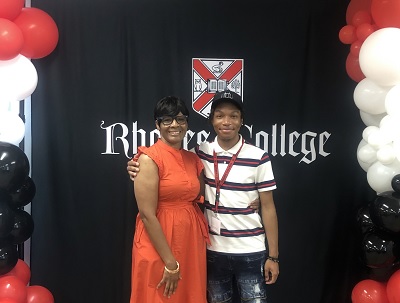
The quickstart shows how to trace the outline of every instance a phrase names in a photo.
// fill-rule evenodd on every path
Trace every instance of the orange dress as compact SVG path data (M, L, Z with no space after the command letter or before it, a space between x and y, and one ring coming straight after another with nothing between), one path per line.
M204 167L196 154L183 149L177 150L159 140L149 148L140 147L139 152L147 155L157 164L159 171L159 186L157 216L169 245L176 259L180 264L180 271L182 279L178 282L176 293L169 298L163 296L165 284L157 290L156 286L161 281L165 265L152 244L142 221L137 216L132 253L132 282L130 303L206 303L206 243L209 242L207 224L204 216L197 204L193 202L199 194L200 185L198 180L198 176Z

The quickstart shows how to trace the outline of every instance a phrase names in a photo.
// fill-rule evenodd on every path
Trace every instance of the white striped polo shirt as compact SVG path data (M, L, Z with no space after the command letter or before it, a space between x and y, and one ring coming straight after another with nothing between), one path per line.
M250 202L258 198L258 192L265 191L274 190L276 186L270 159L268 154L263 150L255 146L245 142L233 166L221 188L217 215L221 223L221 228L220 235L210 231L211 244L206 248L209 250L224 253L243 254L263 251L266 249L265 244L265 233L260 214L256 213L248 206ZM195 151L202 161L204 165L205 183L205 214L208 222L211 222L211 217L215 215L215 202L216 192L214 172L213 149L216 152L218 161L219 177L221 179L229 162L232 157L239 149L242 143L242 139L234 146L229 150L226 151L221 148L215 138L214 142L205 142L196 147Z

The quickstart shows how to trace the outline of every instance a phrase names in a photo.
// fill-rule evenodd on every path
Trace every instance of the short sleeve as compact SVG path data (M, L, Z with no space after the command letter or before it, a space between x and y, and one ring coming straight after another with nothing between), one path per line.
M277 188L271 163L269 155L266 153L264 153L261 158L258 165L256 173L256 184L259 191L264 191L273 190Z
M144 154L151 158L156 164L160 170L162 169L163 165L162 156L161 158L157 150L157 149L145 147L146 146L142 146L138 147L138 154L134 157L138 159L141 154Z

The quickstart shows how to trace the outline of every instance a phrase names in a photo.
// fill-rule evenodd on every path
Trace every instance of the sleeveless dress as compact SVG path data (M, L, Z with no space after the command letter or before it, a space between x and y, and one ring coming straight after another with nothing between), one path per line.
M196 154L183 149L177 150L169 146L159 139L152 147L140 147L138 156L142 153L146 154L157 164L159 172L159 186L157 216L167 241L176 259L180 264L180 271L182 279L178 282L176 293L169 298L163 296L165 285L164 283L157 291L156 286L161 281L165 265L152 244L143 223L138 215L136 219L136 225L133 244L132 255L131 296L130 303L206 303L206 244L209 243L208 228L205 218L195 200L198 196L200 187L198 176L204 167Z

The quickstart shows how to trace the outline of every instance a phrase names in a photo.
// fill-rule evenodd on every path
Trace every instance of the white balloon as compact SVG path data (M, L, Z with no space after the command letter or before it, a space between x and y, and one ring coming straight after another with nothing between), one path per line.
M396 85L391 88L388 92L385 99L385 108L386 112L392 116L399 118L400 118L400 85Z
M376 154L376 157L378 161L385 165L386 165L390 164L394 162L396 158L396 156L394 148L392 144L388 144L380 147L379 148Z
M377 150L367 143L358 149L357 156L359 160L365 163L370 163L370 164L374 163L377 159Z
M368 138L370 135L371 134L379 131L379 127L375 126L368 126L363 130L362 137L365 141L368 141Z
M400 138L399 138L395 140L394 140L392 145L393 145L394 150L397 160L399 160L400 162Z
M353 94L354 101L357 107L364 112L371 114L380 114L386 112L385 105L385 98L387 93L391 87L383 86L377 84L369 78L365 78L359 82L356 87Z
M367 142L372 146L377 149L382 146L388 144L392 142L391 138L379 129L378 131L373 132L369 134Z
M17 114L9 112L0 112L0 141L7 142L12 144L17 145L21 142L25 135L25 125L21 118Z
M38 77L36 69L30 60L22 55L17 55L16 57L10 60L0 60L0 102L10 102L23 100L32 94L36 88L38 80Z
M372 164L372 162L370 163L365 162L360 160L359 155L359 151L360 149L368 144L364 139L361 139L361 140L357 148L357 159L360 166L366 173L368 169Z
M372 189L376 191L378 194L387 191L393 191L391 184L392 178L396 175L400 173L400 163L397 159L394 162L388 165L383 164L378 161L373 164L368 168L367 175L367 179L368 183Z
M366 126L379 126L381 120L385 115L386 117L386 112L381 114L374 115L364 112L360 110L360 115L361 119Z
M360 68L365 76L380 85L385 86L392 86L400 83L400 28L395 28L387 27L378 30L369 35L360 48L359 59Z
M388 137L393 141L397 138L399 138L400 136L400 119L394 117L390 115L386 115L386 116L382 118L381 122L379 127L381 132L385 134L384 135Z

